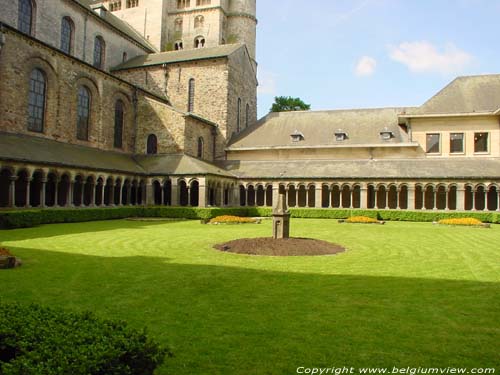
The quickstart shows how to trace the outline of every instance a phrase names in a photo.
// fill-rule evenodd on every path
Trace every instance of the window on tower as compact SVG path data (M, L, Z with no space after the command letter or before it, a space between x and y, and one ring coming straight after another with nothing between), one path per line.
M139 0L127 0L127 3L126 4L127 8L131 8L138 7L139 5Z
M211 0L197 0L196 3L197 6L208 5L212 4L211 3Z
M183 42L181 41L176 41L174 45L174 49L177 51L179 50L183 50Z
M199 36L195 38L194 47L197 48L201 48L205 47L205 42L206 44L205 38L203 36Z
M190 6L190 0L177 0L177 8L180 9L189 8Z
M121 10L122 4L121 5L121 0L117 1L114 1L110 2L109 6L109 10L113 12L113 11L117 11Z
M204 25L204 17L200 15L195 18L194 25L195 28L202 28Z

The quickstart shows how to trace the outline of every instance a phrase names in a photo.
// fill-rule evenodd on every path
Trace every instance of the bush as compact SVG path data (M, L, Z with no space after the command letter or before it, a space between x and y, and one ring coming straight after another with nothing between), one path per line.
M345 220L345 222L350 223L360 223L365 224L374 223L378 223L380 222L376 219L370 217L362 216L352 216L354 217L349 217L349 218Z
M16 375L20 374L41 375L146 375L153 374L156 367L163 363L165 356L170 353L146 337L146 333L128 328L126 323L99 319L90 313L74 313L33 305L25 306L17 304L0 304L0 373L4 375Z
M223 215L225 216L218 216L210 220L209 223L213 224L217 223L238 224L252 223L256 223L258 222L256 219L248 217L244 217L228 215Z
M457 225L472 226L476 226L484 224L479 220L475 218L454 218L452 219L445 219L439 220L438 224L449 225Z

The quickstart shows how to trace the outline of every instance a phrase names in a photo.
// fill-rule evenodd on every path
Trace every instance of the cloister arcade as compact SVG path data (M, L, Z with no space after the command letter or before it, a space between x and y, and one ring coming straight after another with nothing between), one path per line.
M322 183L314 182L305 183L301 182L283 183L269 182L257 183L251 182L239 185L240 206L272 207L277 200L278 193L285 194L288 207L313 208L377 209L439 210L476 211L500 211L500 184L489 182L449 182L445 183L412 181L403 183L383 182L372 183L358 182L335 183L327 182Z
M271 182L246 182L242 183L228 177L218 176L183 176L155 177L54 168L7 164L0 166L0 208L103 207L150 205L203 207L212 206L222 207L227 206L272 207L277 200L279 193L285 193L288 207L302 207L360 209L454 210L459 211L500 211L500 183L488 181L467 182L463 181L435 182L413 181L397 182Z

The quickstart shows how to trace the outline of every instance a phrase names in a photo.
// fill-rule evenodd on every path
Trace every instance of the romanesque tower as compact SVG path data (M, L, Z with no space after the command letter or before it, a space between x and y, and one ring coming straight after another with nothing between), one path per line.
M257 23L256 12L256 0L229 0L229 7L227 15L227 25L226 29L227 41L228 43L237 42L246 44L251 57L255 62L256 56L256 27Z

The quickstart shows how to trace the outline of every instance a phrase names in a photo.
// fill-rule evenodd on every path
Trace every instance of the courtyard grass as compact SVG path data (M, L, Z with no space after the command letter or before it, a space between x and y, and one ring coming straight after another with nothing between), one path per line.
M272 222L265 220L261 225L221 226L202 225L195 221L155 222L112 221L75 224L48 225L35 228L0 232L0 245L7 247L24 261L24 265L17 270L0 271L0 301L34 302L76 310L92 310L102 317L124 319L135 327L147 327L151 336L172 349L176 357L168 359L157 374L295 374L297 367L449 367L500 367L500 225L490 229L435 226L429 223L407 223L391 222L384 226L339 224L332 220L293 219L292 235L336 242L346 247L346 252L335 256L282 258L246 256L219 252L211 248L213 244L240 238L269 236Z

